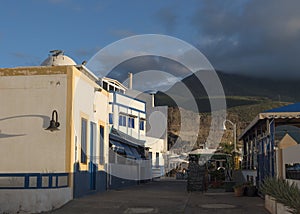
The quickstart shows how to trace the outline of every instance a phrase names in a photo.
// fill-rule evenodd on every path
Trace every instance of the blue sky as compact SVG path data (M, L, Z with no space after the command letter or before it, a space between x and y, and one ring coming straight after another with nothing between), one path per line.
M10 0L1 2L0 15L0 67L9 67L38 65L47 57L50 50L61 49L78 63L91 58L97 51L113 42L125 37L140 34L164 34L179 38L197 47L210 61L216 69L228 72L265 76L300 77L299 66L300 40L300 3L296 0L285 1L277 0L244 0L234 1L212 0L194 0L180 1L176 0L154 1L133 0L123 1L113 1L91 0L86 1L72 0Z

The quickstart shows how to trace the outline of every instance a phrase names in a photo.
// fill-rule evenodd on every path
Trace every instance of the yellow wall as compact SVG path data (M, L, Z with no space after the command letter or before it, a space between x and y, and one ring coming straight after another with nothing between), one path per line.
M0 98L1 102L0 115L0 161L1 165L0 170L1 173L15 172L65 172L66 142L65 144L66 134L66 106L67 84L66 67L56 68L58 67L31 67L28 68L0 69ZM49 121L53 110L57 110L60 124L60 131L52 132L44 130L49 126ZM50 72L53 68L53 73Z
M0 115L0 173L19 172L72 172L74 163L80 161L81 118L84 114L88 120L87 143L87 151L89 157L90 143L90 131L89 127L91 121L97 124L96 156L99 156L99 125L105 126L105 160L108 161L108 131L107 127L108 115L108 93L104 90L95 92L95 88L99 88L95 81L89 78L74 66L54 66L52 67L29 67L6 69L0 69L0 98L1 102ZM53 110L57 110L60 124L60 131L52 132L44 130L49 126L50 119ZM87 165L81 164L81 170L88 170ZM77 159L75 159L75 144L77 144ZM104 169L104 166L99 165L98 169Z

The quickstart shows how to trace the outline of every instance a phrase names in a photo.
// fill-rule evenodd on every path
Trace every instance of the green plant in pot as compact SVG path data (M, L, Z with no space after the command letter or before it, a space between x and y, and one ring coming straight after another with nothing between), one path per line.
M244 184L245 191L245 195L251 197L252 197L256 196L257 192L257 190L256 186L252 185L254 184L250 182L248 182Z
M264 195L268 195L272 197L276 200L277 203L280 203L287 207L292 214L300 214L300 190L295 182L291 184L286 180L270 177L267 177L269 178L264 179L263 183L260 186L260 190Z

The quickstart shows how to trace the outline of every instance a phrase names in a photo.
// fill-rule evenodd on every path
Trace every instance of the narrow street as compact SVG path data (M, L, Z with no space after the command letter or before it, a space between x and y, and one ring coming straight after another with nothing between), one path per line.
M236 197L231 193L224 192L221 190L210 190L206 193L198 192L192 192L188 193L186 190L186 182L177 180L163 180L156 181L120 190L112 190L102 193L91 195L78 199L73 200L61 208L50 213L61 214L86 213L171 213L223 213L237 214L246 213L265 214L269 213L264 209L264 200L258 197Z

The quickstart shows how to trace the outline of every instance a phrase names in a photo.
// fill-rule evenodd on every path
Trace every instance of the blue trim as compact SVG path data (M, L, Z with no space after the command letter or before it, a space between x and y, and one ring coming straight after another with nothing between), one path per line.
M139 110L135 108L130 107L125 105L113 102L109 102L109 104L112 104L127 108L128 109L142 113L146 114L146 111Z
M62 188L69 187L69 173L1 173L0 175L0 179L2 177L23 177L24 179L24 186L10 187L0 187L0 189L49 189ZM67 177L67 183L68 184L59 186L58 183L58 177ZM30 181L29 183L30 177L36 177L37 181L36 186L30 187ZM48 186L42 186L42 178L44 177L48 177ZM54 176L56 179L56 184L53 188L52 184L52 180Z
M106 172L102 170L98 171L95 171L95 176L96 178L95 183L95 187L97 187L93 190L90 189L90 173L87 171L83 171L79 170L78 165L78 163L74 163L73 184L73 196L74 198L78 198L88 194L92 194L98 192L103 192L107 190L107 176Z

